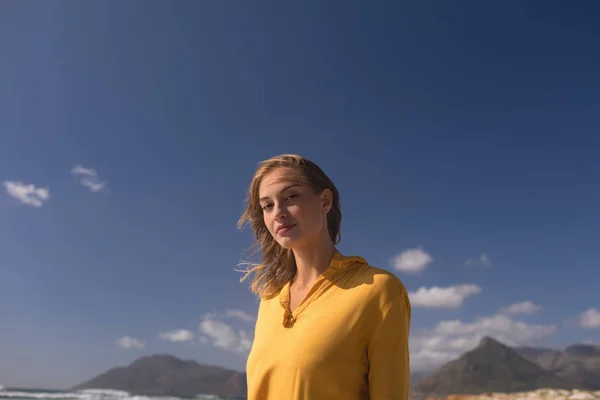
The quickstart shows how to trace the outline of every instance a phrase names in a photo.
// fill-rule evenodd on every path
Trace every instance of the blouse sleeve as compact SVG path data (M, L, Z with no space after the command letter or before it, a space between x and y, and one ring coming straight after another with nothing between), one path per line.
M369 373L368 377L370 400L408 400L410 391L409 336L411 313L411 306L406 291L402 290L387 306L382 313L382 317L368 346Z

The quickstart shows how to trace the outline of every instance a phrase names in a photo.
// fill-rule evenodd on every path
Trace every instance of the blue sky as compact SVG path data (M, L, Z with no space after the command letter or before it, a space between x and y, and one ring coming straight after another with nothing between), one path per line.
M27 2L5 1L0 4L0 266L0 384L37 387L68 387L145 354L163 353L243 370L258 303L234 268L251 241L250 230L236 230L247 186L258 161L283 152L300 153L320 164L340 188L344 219L340 251L365 257L373 265L395 272L404 281L413 302L411 355L414 369L430 368L469 348L486 333L511 343L558 347L582 341L600 342L599 239L600 52L593 51L600 39L598 2L529 1L525 2L431 1L399 5L388 1L366 8L362 2L283 4L228 2Z

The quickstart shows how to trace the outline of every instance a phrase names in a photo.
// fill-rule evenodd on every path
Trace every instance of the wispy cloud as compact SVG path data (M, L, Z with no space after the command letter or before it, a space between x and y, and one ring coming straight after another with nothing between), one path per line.
M481 253L479 257L471 259L466 260L464 265L468 267L475 267L479 266L486 267L492 267L493 265L489 256L487 253Z
M515 320L508 316L496 314L489 316L477 317L473 322L464 322L460 320L449 320L439 322L434 328L415 332L410 338L411 368L417 371L429 370L458 357L465 352L476 347L481 339L486 336L492 337L509 346L518 346L531 344L542 338L552 335L557 329L557 325L546 325L530 324Z
M173 342L181 342L190 341L194 339L194 335L191 331L183 329L179 329L181 330L176 330L167 332L159 333L159 338Z
M415 248L406 250L392 258L391 263L396 270L409 274L420 274L427 266L427 265L434 261L431 255L419 248Z
M210 339L208 337L204 336L200 336L196 339L201 343L204 344L208 344L210 343Z
M223 321L226 317L234 318L245 323L251 323L256 319L240 310L230 310L220 313L215 312L206 314L200 324L199 328L201 335L198 339L200 342L209 343L218 348L242 354L248 353L252 344L252 337L248 330L244 329L236 329L231 325Z
M227 317L231 317L236 318L242 321L251 322L255 321L255 317L252 316L248 314L241 310L230 309L226 310L225 315Z
M248 314L244 310L228 309L223 312L212 312L205 314L204 318L208 319L212 319L219 318L217 319L230 318L234 318L246 322L251 322L255 321L255 317Z
M526 301L518 302L506 307L500 309L499 314L509 315L528 314L532 314L542 309L542 306L534 304L532 301L528 300Z
M116 341L117 346L118 346L125 349L138 348L144 348L145 344L140 340L129 336L126 336L121 338Z
M35 207L41 207L45 201L49 200L50 196L49 189L48 187L37 187L33 184L28 184L18 181L4 181L3 184L7 194L24 204Z
M91 192L97 192L101 191L106 188L108 182L104 182L99 179L98 174L96 170L92 168L86 168L80 165L76 165L76 166L72 168L71 173L84 186L90 189Z
M416 292L409 292L409 297L412 307L449 309L456 309L461 307L466 298L481 293L481 288L474 284L465 284L446 287L438 287L436 286L428 288L424 287L419 288Z

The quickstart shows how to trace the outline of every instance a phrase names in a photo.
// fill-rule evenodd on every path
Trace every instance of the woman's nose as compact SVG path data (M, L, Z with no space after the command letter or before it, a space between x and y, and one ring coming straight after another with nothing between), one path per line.
M278 219L283 218L287 216L287 211L285 207L280 204L277 204L274 206L275 210L275 217Z

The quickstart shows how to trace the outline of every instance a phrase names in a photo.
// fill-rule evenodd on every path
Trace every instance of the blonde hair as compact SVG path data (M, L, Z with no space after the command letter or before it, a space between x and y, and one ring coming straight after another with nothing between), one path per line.
M264 222L262 209L259 202L259 191L261 182L265 175L279 167L288 167L296 170L299 174L296 178L300 182L310 185L315 193L321 193L325 188L332 191L332 201L331 208L327 215L327 224L329 236L335 245L341 240L340 228L342 216L340 207L339 192L329 177L313 162L301 156L293 154L282 154L260 162L248 189L246 199L246 208L237 225L241 229L247 222L252 228L255 240L253 256L260 251L261 255L261 261L257 263L251 262L241 262L251 268L241 271L247 273L240 281L244 281L251 273L255 274L251 284L251 291L263 298L268 298L278 294L285 284L292 279L297 270L294 255L290 249L285 249L279 245L268 230Z

